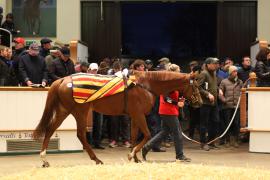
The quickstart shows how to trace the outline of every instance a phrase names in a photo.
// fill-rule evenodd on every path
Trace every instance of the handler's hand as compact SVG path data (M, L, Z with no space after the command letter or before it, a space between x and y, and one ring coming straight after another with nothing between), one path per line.
M43 81L42 84L43 88L44 87L46 86L46 82Z
M33 83L29 80L26 82L27 86L31 86Z
M182 108L183 107L185 102L185 98L181 97L182 98L179 98L178 104L177 102L178 107Z
M210 92L208 96L208 97L210 101L210 102L214 102L215 98Z

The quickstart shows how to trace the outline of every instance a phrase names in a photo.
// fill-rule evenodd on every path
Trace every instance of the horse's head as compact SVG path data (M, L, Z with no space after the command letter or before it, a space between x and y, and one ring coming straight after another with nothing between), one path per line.
M182 93L183 96L192 104L196 106L198 106L202 105L202 101L203 102L201 97L200 94L198 87L198 84L196 80L195 81L195 77L194 75L190 75L189 81L180 93Z

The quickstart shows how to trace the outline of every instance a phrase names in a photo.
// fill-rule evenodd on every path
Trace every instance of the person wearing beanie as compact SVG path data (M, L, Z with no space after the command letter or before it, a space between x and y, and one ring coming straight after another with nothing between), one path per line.
M238 78L237 71L238 70L236 66L230 66L228 69L229 77L221 81L221 83L219 87L222 92L220 96L219 97L223 104L224 122L226 128L230 122L235 110L237 111L232 124L228 132L225 137L225 147L227 147L232 146L236 148L240 145L238 145L238 140L240 125L240 116L239 109L241 108L236 109L236 107L238 100L240 96L241 89L243 86L243 82ZM225 130L224 128L223 131Z

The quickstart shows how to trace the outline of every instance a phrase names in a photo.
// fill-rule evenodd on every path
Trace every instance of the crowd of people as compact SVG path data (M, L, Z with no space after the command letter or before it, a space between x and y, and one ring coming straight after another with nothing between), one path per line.
M199 85L199 89L203 102L201 106L186 103L183 98L179 96L178 92L174 91L169 94L156 97L156 102L150 114L146 116L148 126L151 132L152 139L143 147L143 158L146 159L147 153L151 150L157 152L163 152L167 149L161 146L162 142L170 139L174 141L176 154L176 159L190 161L190 159L184 156L183 149L183 141L178 117L187 114L189 115L189 123L188 134L190 138L196 138L197 133L201 145L201 149L207 151L211 149L218 149L222 147L238 147L240 123L239 107L236 107L240 94L241 88L248 84L248 80L250 72L255 72L257 76L257 86L270 86L270 50L267 48L261 48L256 57L257 62L255 68L251 67L251 60L249 56L244 56L240 62L235 64L233 59L228 57L223 60L213 57L207 58L203 61L194 60L189 63L190 71L185 73L192 73L196 74L196 79ZM104 75L116 75L123 70L123 64L121 60L117 58L112 59L106 58L97 63L80 62L75 64L70 58L70 50L68 46L56 47L52 47L52 40L45 38L41 39L40 44L36 43L31 44L27 49L25 45L25 38L18 37L14 39L15 46L13 50L6 46L0 46L0 86L30 86L39 85L42 87L49 86L57 79L76 73L103 74ZM92 144L94 148L104 149L101 142L103 138L109 139L109 147L112 148L122 145L130 149L130 122L129 117L125 115L117 116L109 116L94 112L93 117L93 130L87 133L88 141ZM169 58L165 57L158 60L158 64L149 59L136 59L130 64L128 68L139 71L168 71L181 72L181 68L178 64L173 64ZM208 145L207 143L221 134L227 127L235 111L236 113L231 127L226 135L219 141ZM12 19L9 14L7 20ZM182 113L187 110L189 113Z

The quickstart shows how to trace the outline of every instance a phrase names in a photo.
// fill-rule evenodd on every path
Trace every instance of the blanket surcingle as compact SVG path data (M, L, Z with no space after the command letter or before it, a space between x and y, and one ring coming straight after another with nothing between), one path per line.
M76 103L86 103L98 99L112 95L117 94L115 93L123 92L125 88L125 84L123 78L121 77L116 76L112 75L105 75L78 73L80 74L75 74L71 76L72 78L73 97ZM133 81L129 80L127 80L127 86L129 86L134 83Z

